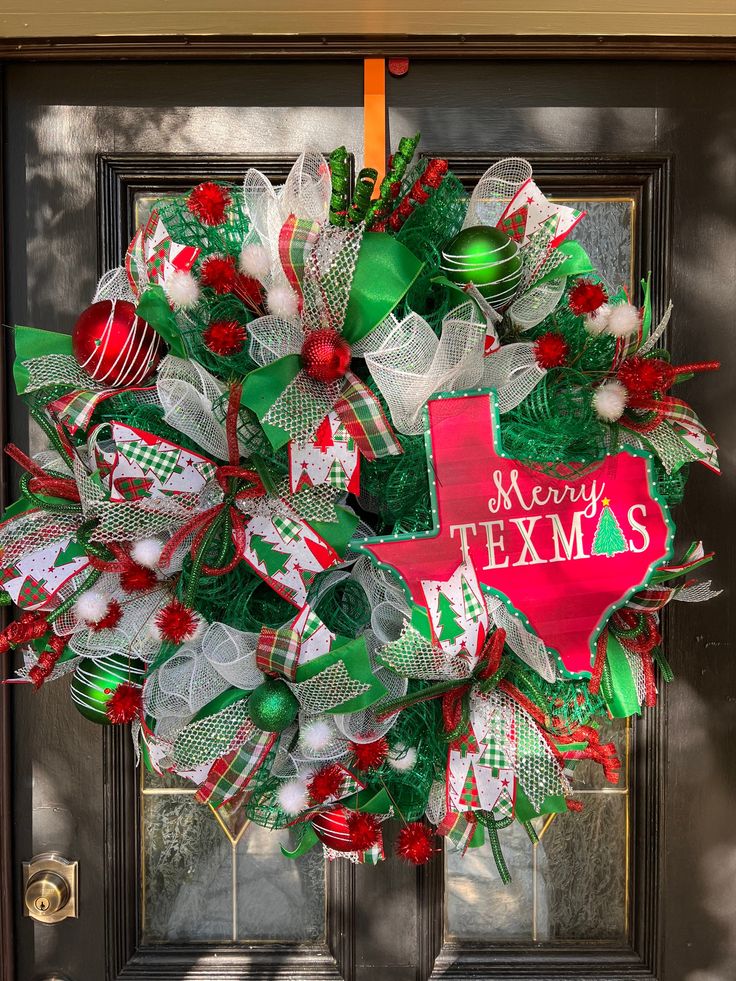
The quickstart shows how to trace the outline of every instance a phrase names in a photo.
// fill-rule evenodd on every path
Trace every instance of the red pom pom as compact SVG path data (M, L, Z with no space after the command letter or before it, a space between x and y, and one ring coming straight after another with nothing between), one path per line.
M196 216L203 224L215 226L224 222L226 209L231 200L230 193L224 188L212 182L205 182L200 184L191 191L187 199L187 206L190 212Z
M147 591L155 587L158 581L155 571L132 561L120 574L120 583L122 588L127 592Z
M232 291L238 280L238 275L234 258L230 256L212 255L203 261L200 268L200 277L202 285L212 288L217 294L226 294Z
M346 820L352 844L357 851L364 851L374 846L380 839L380 830L378 821L375 815L361 812L350 812Z
M421 821L413 821L402 828L398 835L396 842L396 851L399 856L414 865L420 865L428 863L435 851L434 843L435 835L431 828Z
M569 307L573 314L580 316L593 312L606 302L608 298L606 291L600 284L593 283L588 280L580 280L569 293L568 302Z
M618 372L618 379L625 387L629 395L628 405L635 407L642 402L648 402L652 397L665 391L673 382L677 371L667 362L659 358L631 357L623 362Z
M534 345L534 356L539 366L546 369L562 366L566 364L569 347L563 336L556 332L547 332L539 337Z
M122 618L123 612L120 604L117 600L113 599L109 603L105 615L99 620L95 622L85 621L88 628L94 632L98 632L107 629L112 629L117 626Z
M311 799L316 803L322 803L329 799L338 795L342 786L344 775L343 769L336 764L328 764L320 769L313 775L308 783L308 789Z
M160 631L164 639L173 643L179 644L191 638L195 633L199 625L199 619L196 613L185 605L178 599L174 599L160 610L156 615L154 622Z
M349 747L354 756L357 768L363 771L368 770L375 769L382 765L388 756L389 747L386 739L382 737L370 743L358 743L350 742Z
M117 686L107 702L105 709L106 715L112 724L126 724L132 722L142 714L142 688L129 682L123 682Z
M307 374L319 381L326 382L334 381L343 377L350 366L351 354L350 346L338 332L330 327L311 331L305 339L301 352L302 364Z
M227 356L239 353L243 348L247 336L246 327L234 320L218 320L210 323L203 335L204 342L208 349L219 356Z

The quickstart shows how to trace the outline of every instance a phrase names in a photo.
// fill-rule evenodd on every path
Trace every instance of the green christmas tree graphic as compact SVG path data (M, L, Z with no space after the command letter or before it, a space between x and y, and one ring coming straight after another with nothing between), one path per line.
M289 557L288 555L278 551L275 546L268 542L263 538L257 535L253 535L251 542L251 547L259 560L265 565L267 574L271 576L280 571L282 571Z
M450 600L445 593L440 592L438 598L438 608L439 640L450 643L465 632L458 622L458 615Z
M619 524L610 507L610 501L607 497L602 500L603 506L595 533L592 549L592 554L610 556L621 553L629 549Z

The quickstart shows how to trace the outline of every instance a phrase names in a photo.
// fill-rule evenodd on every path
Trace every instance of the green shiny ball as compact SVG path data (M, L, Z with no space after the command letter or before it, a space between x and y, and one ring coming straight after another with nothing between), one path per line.
M248 704L248 712L251 720L256 727L267 732L280 732L287 728L297 716L299 704L296 698L287 685L281 680L269 678L251 692Z
M519 286L522 274L522 260L517 243L499 229L488 226L474 226L463 229L442 251L442 269L450 280L459 285L473 283L488 302L499 309L510 302Z
M142 685L145 673L145 665L140 661L121 654L112 654L98 660L86 658L79 663L73 676L70 689L72 701L79 712L90 721L107 726L110 722L106 714L106 706L112 694L120 683L129 682L138 685Z

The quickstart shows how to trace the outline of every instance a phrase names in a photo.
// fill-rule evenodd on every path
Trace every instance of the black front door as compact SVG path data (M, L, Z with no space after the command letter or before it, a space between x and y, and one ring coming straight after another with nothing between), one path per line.
M586 811L541 824L537 846L516 838L505 843L513 883L501 886L488 853L462 861L448 854L418 872L391 860L376 868L329 865L314 853L292 865L280 857L276 839L237 818L196 805L184 786L139 777L125 735L93 728L73 711L63 681L36 694L12 689L14 839L17 979L67 977L68 981L272 977L400 981L436 977L647 978L663 981L724 981L735 973L731 920L736 911L728 873L735 835L728 810L735 777L728 740L733 686L727 597L702 606L680 604L666 623L667 653L677 676L654 714L611 731L625 761L625 778L612 793L585 773L580 788ZM659 313L670 296L677 308L670 342L677 362L723 359L725 370L697 390L697 409L729 450L730 313L736 301L732 240L736 220L731 105L736 68L723 64L414 61L405 77L388 79L389 137L422 131L424 152L445 156L468 186L500 155L528 155L545 192L587 207L586 246L608 277L633 288L651 268ZM90 299L98 273L115 262L152 195L182 189L206 177L236 179L252 164L278 179L305 145L324 150L343 143L362 155L362 63L292 62L9 65L5 72L5 321L67 331ZM20 863L48 850L80 862L79 918L48 927L21 916ZM727 508L733 478L727 466L722 479L694 472L687 505L677 517L684 538L702 537L721 554L713 573L722 586L731 581L732 531ZM41 446L20 405L11 397L6 407L8 437L22 446Z

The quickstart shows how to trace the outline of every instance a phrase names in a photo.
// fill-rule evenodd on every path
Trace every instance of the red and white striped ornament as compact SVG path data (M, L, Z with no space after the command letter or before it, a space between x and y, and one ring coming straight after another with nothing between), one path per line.
M80 315L72 331L72 347L74 356L82 368L94 379L112 388L132 386L144 383L157 366L165 352L164 344L159 336L147 322L136 315L134 304L123 300L104 300L93 304Z
M348 852L356 850L347 822L348 811L342 806L334 809L316 814L311 820L312 825L317 836L322 843L332 850Z

